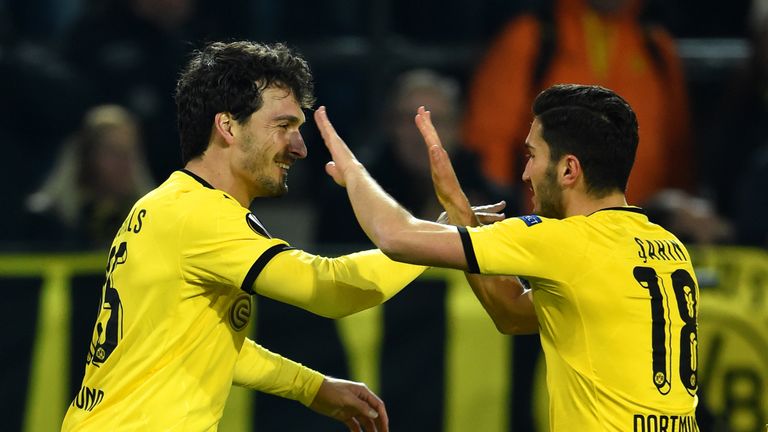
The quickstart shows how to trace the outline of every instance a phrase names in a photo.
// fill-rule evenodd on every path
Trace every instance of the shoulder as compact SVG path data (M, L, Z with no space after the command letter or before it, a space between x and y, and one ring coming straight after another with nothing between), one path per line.
M502 237L507 237L511 240L517 242L529 239L534 241L551 240L556 241L559 243L575 240L581 237L580 233L583 233L586 222L583 217L575 217L564 219L556 219L544 217L534 214L530 214L509 218L491 225L484 226L474 230L479 232L486 231L497 233Z

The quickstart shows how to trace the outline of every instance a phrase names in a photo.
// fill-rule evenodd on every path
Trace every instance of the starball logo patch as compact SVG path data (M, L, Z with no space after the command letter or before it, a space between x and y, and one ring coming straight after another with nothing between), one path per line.
M229 325L236 331L241 331L248 325L251 313L252 303L250 295L246 294L242 294L237 297L231 306L229 312Z

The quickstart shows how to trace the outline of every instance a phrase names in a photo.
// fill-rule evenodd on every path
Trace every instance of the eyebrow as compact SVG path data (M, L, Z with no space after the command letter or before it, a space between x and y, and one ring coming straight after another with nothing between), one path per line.
M530 150L534 150L536 148L533 145L526 141L524 145L525 145L526 149Z
M305 122L296 116L287 114L288 115L281 115L277 116L272 119L273 122L287 121L291 124L302 124Z

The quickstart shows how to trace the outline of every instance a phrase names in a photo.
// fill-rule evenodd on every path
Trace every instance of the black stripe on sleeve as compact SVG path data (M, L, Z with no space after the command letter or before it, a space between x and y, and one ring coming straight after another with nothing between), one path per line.
M470 235L465 227L457 227L458 231L460 235L469 271L471 273L479 274L480 270L473 247Z
M284 244L279 244L271 247L264 251L258 259L254 263L246 275L241 286L241 290L242 290L249 294L254 294L253 285L261 272L271 259L275 257L279 253L287 250L296 249Z

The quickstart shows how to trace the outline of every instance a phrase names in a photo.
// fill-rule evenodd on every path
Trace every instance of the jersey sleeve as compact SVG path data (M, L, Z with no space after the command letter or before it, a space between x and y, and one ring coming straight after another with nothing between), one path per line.
M253 282L270 260L290 247L284 240L271 238L254 230L248 222L249 211L234 203L225 202L215 206L202 206L201 211L190 214L186 217L180 232L181 252L181 271L188 282L208 286L233 286L238 287L251 294Z
M566 277L568 272L572 270L574 257L582 256L586 243L572 225L565 221L545 218L533 215L529 215L516 218L512 218L489 225L480 227L459 228L470 272L486 274L522 276L548 279Z
M270 298L299 307L326 317L337 318L349 315L380 304L395 295L423 272L427 267L396 262L388 258L380 250L372 250L355 253L335 258L328 258L314 255L298 250L291 250L272 258L255 281L255 291Z
M322 374L272 352L250 340L246 338L240 351L235 367L233 379L233 384L301 402L306 406L310 405L314 399L324 379Z

